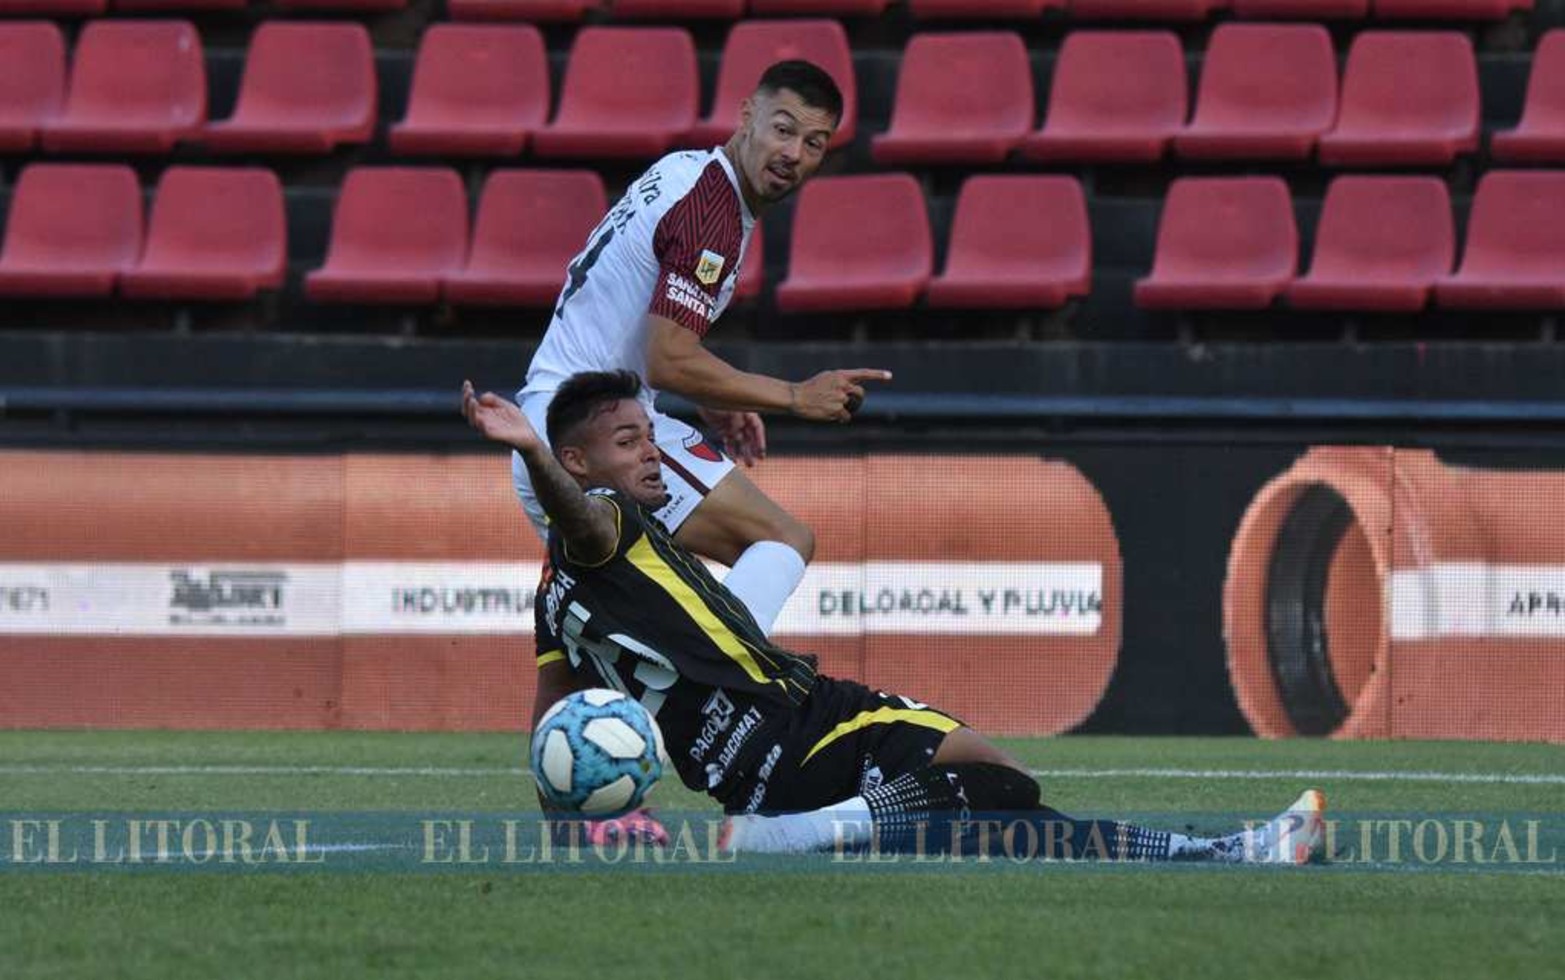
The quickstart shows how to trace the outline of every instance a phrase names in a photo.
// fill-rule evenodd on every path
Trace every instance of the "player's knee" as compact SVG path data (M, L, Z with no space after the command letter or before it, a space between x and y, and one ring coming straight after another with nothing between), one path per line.
M759 530L756 540L766 540L777 541L787 545L797 552L806 564L813 559L815 548L815 536L813 530L806 524L784 512L765 521L765 526Z
M796 550L807 564L813 560L815 548L815 536L812 528L802 522L795 519L789 518L789 526L780 540Z

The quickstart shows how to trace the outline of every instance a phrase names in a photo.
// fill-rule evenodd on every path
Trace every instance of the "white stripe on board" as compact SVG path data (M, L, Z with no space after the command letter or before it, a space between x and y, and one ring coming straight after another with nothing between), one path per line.
M1309 769L1245 770L1157 768L1054 768L1028 770L1037 777L1100 779L1123 778L1238 780L1280 779L1535 785L1565 785L1565 773L1473 773L1426 771L1380 771ZM16 764L0 766L0 776L21 775L225 776L230 775L291 776L315 775L409 777L511 777L531 775L527 768L493 767L422 767L203 765L131 766L112 765Z

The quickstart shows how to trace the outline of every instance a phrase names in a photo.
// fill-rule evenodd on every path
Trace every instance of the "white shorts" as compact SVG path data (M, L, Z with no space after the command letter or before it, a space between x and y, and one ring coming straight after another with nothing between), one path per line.
M671 534L677 530L714 487L734 469L734 462L704 438L699 431L679 420L651 409L649 413L663 459L662 472L670 497L668 503L655 514ZM514 487L527 515L540 537L547 538L547 523L543 509L533 492L530 475L518 452L513 454L512 467ZM545 434L547 409L554 391L541 391L522 398L520 406L539 435Z

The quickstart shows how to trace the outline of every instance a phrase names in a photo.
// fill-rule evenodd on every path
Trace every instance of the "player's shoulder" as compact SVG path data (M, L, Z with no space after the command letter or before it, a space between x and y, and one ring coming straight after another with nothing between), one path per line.
M650 168L636 186L647 195L655 192L662 199L663 209L671 208L677 203L693 196L703 201L724 201L737 203L738 192L722 158L722 150L718 148L709 150L688 150L675 152L664 157Z

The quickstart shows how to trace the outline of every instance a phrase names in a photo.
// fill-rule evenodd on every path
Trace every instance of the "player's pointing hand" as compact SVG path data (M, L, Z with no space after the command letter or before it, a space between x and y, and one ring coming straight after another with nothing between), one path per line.
M490 440L502 443L524 452L540 446L542 442L527 418L515 404L491 392L477 394L470 381L464 381L462 389L462 413L470 425Z
M792 413L803 418L819 421L848 422L863 402L865 395L864 382L889 382L892 377L891 372L880 369L856 368L826 371L794 386Z

